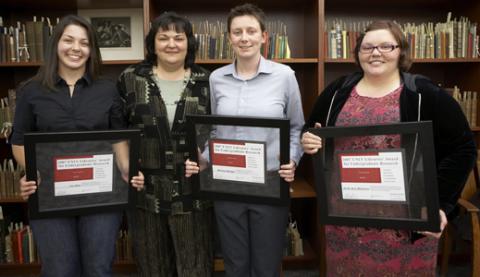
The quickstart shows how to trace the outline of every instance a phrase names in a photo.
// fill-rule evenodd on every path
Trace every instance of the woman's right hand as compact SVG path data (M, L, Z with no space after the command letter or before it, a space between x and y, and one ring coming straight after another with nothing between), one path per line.
M198 174L200 170L200 168L197 164L197 163L188 159L185 162L185 175L187 178L194 174Z
M200 149L197 148L199 163L192 161L191 162L188 158L185 162L185 175L187 178L194 174L198 174L199 172L203 170L207 167L208 161L203 157L201 152Z
M35 193L37 188L36 181L28 181L26 180L26 176L23 176L20 180L19 182L20 186L20 194L23 200L28 200L29 196L34 193Z
M318 151L322 146L322 140L320 137L313 134L307 131L302 135L301 142L304 152L308 154L314 154L318 152ZM315 128L320 128L322 124L318 123L315 123Z

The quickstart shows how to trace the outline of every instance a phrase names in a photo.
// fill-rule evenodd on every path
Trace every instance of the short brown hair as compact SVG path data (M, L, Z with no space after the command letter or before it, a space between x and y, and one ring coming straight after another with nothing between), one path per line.
M409 45L399 25L395 22L386 20L376 21L367 26L365 30L359 37L357 40L354 54L356 63L360 66L359 57L359 53L360 47L363 41L365 34L370 31L381 30L388 30L393 36L397 42L399 46L400 51L400 55L398 65L399 71L405 72L409 70L411 66L412 62L409 52Z
M262 32L265 32L266 28L265 27L265 14L262 9L261 9L257 6L250 3L247 3L242 5L236 6L232 8L228 16L227 23L227 29L230 33L231 23L235 17L244 16L253 16L258 22L260 26Z
M184 64L184 68L191 68L195 61L195 53L197 48L197 44L193 33L193 29L190 21L174 12L165 12L153 20L151 24L151 27L145 39L145 43L147 52L145 60L148 63L152 65L157 65L157 56L155 52L155 36L159 30L173 30L178 33L184 32L187 38L187 52Z

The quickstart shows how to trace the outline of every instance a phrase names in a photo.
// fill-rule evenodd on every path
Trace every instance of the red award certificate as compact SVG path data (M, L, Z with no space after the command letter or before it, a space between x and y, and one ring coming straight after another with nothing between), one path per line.
M338 154L342 195L344 200L360 200L397 201L406 201L406 197L404 171L404 159L402 151L379 151L375 152L342 152Z
M91 193L110 192L112 191L113 178L114 154L99 154L101 155L81 156L62 156L54 158L54 195L59 196L74 195Z
M265 144L261 142L251 142L232 140L225 140L211 139L209 143L210 151L210 159L212 166L212 171L213 179L221 180L246 182L250 183L265 184Z

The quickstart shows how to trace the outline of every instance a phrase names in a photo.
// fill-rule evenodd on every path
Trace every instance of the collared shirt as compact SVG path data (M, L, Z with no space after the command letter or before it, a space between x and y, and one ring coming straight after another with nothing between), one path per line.
M38 81L30 81L18 90L19 97L16 104L16 108L13 131L11 142L16 145L23 145L24 141L24 133L35 131L82 131L95 130L118 129L126 127L124 112L124 105L116 88L114 83L108 80L93 80L88 76L84 76L76 82L72 97L66 82L59 77L56 83L56 87L57 91L53 91L45 87Z
M304 119L299 88L294 71L288 66L261 58L257 73L251 79L244 79L237 74L234 63L224 66L211 73L210 80L212 114L231 116L248 116L290 119L290 159L298 163L303 153L300 143L300 132L304 123ZM268 170L276 170L279 166L279 132L274 129L232 126L223 126L217 130L217 138L262 141L267 141L267 164Z

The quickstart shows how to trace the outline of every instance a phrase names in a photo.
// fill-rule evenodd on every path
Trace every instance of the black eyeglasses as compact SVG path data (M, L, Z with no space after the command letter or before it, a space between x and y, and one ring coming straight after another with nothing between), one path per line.
M383 44L375 46L371 45L361 45L359 51L359 52L367 54L373 53L374 49L377 49L379 52L384 53L388 53L394 51L397 47L398 49L399 45L386 44Z

